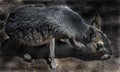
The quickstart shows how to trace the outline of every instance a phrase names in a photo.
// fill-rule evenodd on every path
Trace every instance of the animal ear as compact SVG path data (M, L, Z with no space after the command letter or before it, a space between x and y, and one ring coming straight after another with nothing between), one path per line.
M91 27L89 27L88 31L86 33L87 38L91 40L92 39L96 37L97 35L93 28Z
M91 25L99 29L101 29L101 18L99 14L97 15L93 18L93 19L91 23Z

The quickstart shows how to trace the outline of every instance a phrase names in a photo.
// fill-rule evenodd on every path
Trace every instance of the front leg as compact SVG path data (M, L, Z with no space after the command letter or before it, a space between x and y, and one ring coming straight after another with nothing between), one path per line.
M55 39L53 37L50 41L50 56L49 54L51 63L52 70L53 69L57 68L57 63L55 61Z

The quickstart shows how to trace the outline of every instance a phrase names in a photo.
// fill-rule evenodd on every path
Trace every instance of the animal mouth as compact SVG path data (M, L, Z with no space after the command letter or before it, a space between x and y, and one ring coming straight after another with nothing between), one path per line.
M104 51L99 51L101 52L96 52L96 54L100 59L101 60L106 60L110 58L112 56L110 55Z
M110 55L106 54L104 54L101 58L101 60L106 60L110 58Z

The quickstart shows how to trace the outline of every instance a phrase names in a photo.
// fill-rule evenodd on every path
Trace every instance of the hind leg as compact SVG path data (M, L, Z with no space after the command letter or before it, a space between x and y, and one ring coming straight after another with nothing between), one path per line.
M53 37L50 41L50 54L49 54L51 65L52 69L58 68L57 67L57 63L55 61L55 39Z
M10 38L9 37L4 31L1 31L0 34L0 49L2 44L2 43Z

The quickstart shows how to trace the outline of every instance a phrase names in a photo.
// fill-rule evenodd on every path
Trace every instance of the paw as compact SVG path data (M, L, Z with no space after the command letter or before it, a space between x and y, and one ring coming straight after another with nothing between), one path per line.
M32 58L29 54L24 54L23 58L25 62L26 61L31 62Z
M51 68L54 69L58 68L58 64L56 63L51 63Z

